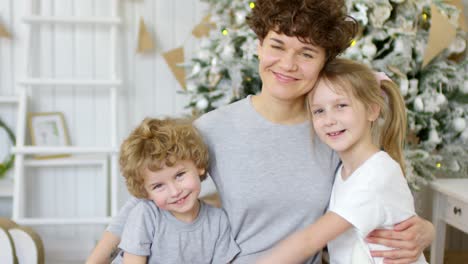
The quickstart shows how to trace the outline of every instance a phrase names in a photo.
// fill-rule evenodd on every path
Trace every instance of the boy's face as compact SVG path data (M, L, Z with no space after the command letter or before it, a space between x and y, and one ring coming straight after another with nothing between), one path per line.
M304 95L312 89L317 79L320 72L325 65L326 57L325 49L321 47L301 42L297 37L290 37L270 30L264 40L258 44L259 67L259 71L262 81L262 93L277 100L288 101L302 100Z
M204 173L204 169L198 169L192 161L185 160L183 161L177 161L171 168L164 164L161 170L153 172L146 168L144 171L144 186L148 195L147 199L151 200L161 209L169 211L178 219L183 221L190 222L196 219L199 209L198 196L200 192L201 185L200 176Z

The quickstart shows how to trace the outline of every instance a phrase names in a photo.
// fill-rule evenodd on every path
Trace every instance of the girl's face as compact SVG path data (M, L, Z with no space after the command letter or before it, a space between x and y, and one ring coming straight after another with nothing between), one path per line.
M319 138L329 146L341 155L348 152L354 153L354 150L362 146L367 146L372 143L371 126L372 121L376 120L379 113L378 109L368 111L364 105L358 100L352 97L351 93L346 93L342 88L338 87L331 88L332 83L320 80L318 84L314 89L309 97L310 108L312 115L312 121L314 129Z
M262 94L278 100L285 100L290 101L303 100L303 96L311 90L317 80L318 76L324 65L326 58L325 50L321 47L301 42L297 37L291 37L271 31L270 31L262 42L258 44L259 67L259 71L262 81Z
M178 161L173 166L169 167L164 164L161 170L155 171L151 171L145 168L144 175L144 186L148 195L147 199L151 200L161 209L169 211L177 218L183 221L190 222L197 218L199 208L198 197L201 187L200 175L204 173L204 169L198 169L192 161Z

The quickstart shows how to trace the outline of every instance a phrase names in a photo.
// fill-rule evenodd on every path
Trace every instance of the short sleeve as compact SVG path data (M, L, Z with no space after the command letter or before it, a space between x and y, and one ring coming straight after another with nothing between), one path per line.
M219 235L216 243L215 250L212 263L228 263L233 260L236 255L240 252L240 248L235 241L232 236L230 227L227 216L223 210L222 215L220 219L219 231Z
M384 212L385 216L385 221L383 224L387 226L392 226L397 223L399 223L415 215L414 200L406 180L398 164L394 164L393 166L389 167L386 174L383 178L384 182L382 184L386 188L381 188L379 194Z
M120 210L118 214L114 217L112 219L106 230L106 231L110 232L119 237L121 237L128 216L130 212L136 205L140 200L132 196L131 196L125 204Z
M129 214L122 234L122 238L119 247L124 251L135 255L144 256L149 256L151 253L151 244L152 246L155 230L155 216L154 211L151 206L150 202L140 202L133 208Z
M384 212L381 203L381 201L377 195L379 187L372 183L372 177L378 177L373 170L364 170L358 175L354 175L348 178L346 182L337 183L335 179L335 184L341 184L338 188L334 189L334 203L331 205L329 210L339 215L354 226L359 231L362 236L366 236L373 230L380 226L384 220Z

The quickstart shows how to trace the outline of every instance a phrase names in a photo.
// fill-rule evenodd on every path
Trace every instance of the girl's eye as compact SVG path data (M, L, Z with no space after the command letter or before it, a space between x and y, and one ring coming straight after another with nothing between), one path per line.
M338 108L343 108L349 105L345 104L340 104L339 103Z
M323 111L322 109L315 109L317 110L312 110L312 114L314 115L318 115L324 112Z
M153 186L153 190L157 190L162 188L163 186L163 184L157 184Z

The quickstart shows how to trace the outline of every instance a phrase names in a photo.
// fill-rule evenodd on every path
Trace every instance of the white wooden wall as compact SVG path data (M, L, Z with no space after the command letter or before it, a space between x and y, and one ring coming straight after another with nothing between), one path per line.
M185 96L177 93L181 88L161 55L175 48L184 47L187 60L196 48L196 40L191 34L193 27L203 18L205 5L196 0L121 0L121 13L124 21L119 45L120 57L119 66L124 85L120 91L119 110L119 139L124 138L134 126L147 116L163 116L183 113L187 100ZM109 78L108 57L109 36L105 27L79 26L46 26L34 29L32 60L33 75L37 77L72 78ZM40 217L67 216L88 216L105 214L103 179L98 168L76 168L28 169L26 178L29 215ZM72 87L67 90L59 90L51 87L30 93L29 110L39 112L63 112L65 117L72 144L83 146L99 146L108 145L109 136L109 104L104 91L88 89L84 91ZM25 13L26 0L0 0L0 22L13 34L13 39L0 39L0 95L15 95L15 82L24 77L24 25L19 21ZM78 258L89 250L102 233L102 227L43 227L38 229L46 243L46 250L57 259L60 251L67 252L67 258ZM43 15L109 16L109 0L37 0L39 7ZM138 24L142 16L155 42L156 50L148 55L135 53L137 42ZM0 105L0 116L14 129L16 120L16 111L12 105ZM0 214L5 215L11 206L11 200L0 197ZM0 159L6 155L5 147L8 141L5 135L0 134ZM126 198L126 190L122 183L120 197L122 203ZM12 181L11 171L5 180L0 181L0 185ZM80 245L75 251L69 252L76 245Z

